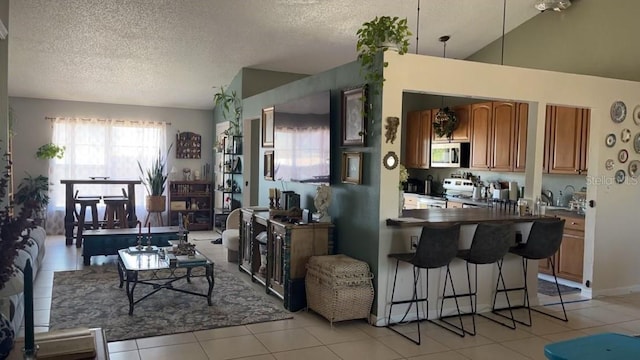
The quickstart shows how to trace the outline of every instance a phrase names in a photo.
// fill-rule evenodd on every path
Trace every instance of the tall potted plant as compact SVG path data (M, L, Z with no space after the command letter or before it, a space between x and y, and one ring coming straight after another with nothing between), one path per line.
M225 120L229 121L229 128L224 132L228 135L235 136L240 135L242 131L240 122L242 114L242 102L240 98L239 99L235 90L229 92L225 91L224 87L221 87L219 92L215 94L213 99L215 106L220 106L221 108L222 114Z
M402 19L398 17L383 16L374 18L374 19L363 24L356 34L358 38L356 46L358 57L361 67L361 73L369 84L373 85L373 92L379 91L378 85L382 87L384 80L382 73L378 68L388 66L387 61L380 64L379 53L392 49L397 50L400 55L405 54L408 50L409 43L408 39L412 34L408 27L406 18Z
M44 226L46 219L46 208L49 202L49 188L50 184L48 176L39 175L35 177L26 172L27 176L23 178L18 187L14 196L15 204L31 210L26 215L32 218L36 225Z
M163 158L159 149L158 156L152 163L152 166L144 171L141 164L138 160L138 164L141 175L141 180L145 187L147 192L147 195L145 199L145 207L148 212L164 212L166 209L166 196L163 195L166 187L166 183L168 176L166 163L168 155L173 145L172 143L167 150L167 154Z

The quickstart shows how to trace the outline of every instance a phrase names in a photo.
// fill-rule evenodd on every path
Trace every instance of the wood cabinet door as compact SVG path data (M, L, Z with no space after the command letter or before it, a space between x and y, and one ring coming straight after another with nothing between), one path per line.
M463 203L450 201L447 201L446 206L446 208L463 208Z
M569 280L581 283L583 276L584 241L584 233L579 231L565 229L561 245L557 255L557 276Z
M590 109L582 109L582 130L580 156L580 162L579 173L583 174L587 174L588 170L588 142L590 130Z
M471 105L471 120L470 135L471 145L470 168L480 170L489 170L491 165L491 159L490 154L491 146L491 135L492 103L478 103Z
M550 263L548 259L541 259L543 260L539 260L538 271L545 274L549 275L553 275L552 269ZM557 263L556 255L555 255L551 258L553 258L554 264Z
M470 125L471 105L464 105L452 108L456 115L458 122L458 126L453 132L451 141L460 142L468 142L470 139L469 131L470 133ZM431 125L432 139L433 142L449 142L449 139L445 137L438 137L433 130L433 128ZM432 109L432 115L434 119L439 109Z
M551 155L551 149L552 135L551 130L553 121L552 120L555 115L556 107L554 106L546 105L545 122L545 130L544 145L543 168L543 172L548 174L549 170L549 166Z
M524 172L526 165L527 138L528 128L528 103L517 103L516 116L516 133L514 147L514 162L513 170L517 172Z
M430 160L430 139L431 113L430 109L423 111L415 111L407 113L405 150L404 163L407 168L429 168Z
M516 118L516 104L512 102L494 102L492 116L492 145L490 153L491 155L491 169L499 171L513 171L514 155L514 145Z
M551 122L551 137L549 155L549 173L562 174L579 174L582 146L581 140L583 135L582 120L583 110L577 108L554 106L555 110Z

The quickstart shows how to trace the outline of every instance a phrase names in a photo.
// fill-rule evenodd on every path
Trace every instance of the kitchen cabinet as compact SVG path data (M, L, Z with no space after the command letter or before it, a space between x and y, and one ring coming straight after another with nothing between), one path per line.
M546 131L544 171L553 174L587 174L588 154L588 144L590 117L590 110L588 109L557 106L547 106L546 117Z
M406 129L405 134L406 139L405 146L404 165L408 168L415 168L428 169L430 164L430 149L431 129L433 110L423 110L421 111L415 111L407 113Z
M470 168L478 170L483 170L508 172L514 170L516 127L516 114L517 104L513 102L490 102L486 103L471 104L471 151Z
M470 127L471 105L464 105L462 106L453 107L452 109L456 115L458 122L457 128L453 131L451 141L454 142L466 142L470 141ZM438 137L432 129L432 142L449 142L449 140L446 136L444 137ZM432 117L436 117L435 116L440 109L434 109L435 113L432 113Z
M558 277L564 279L582 283L583 274L584 252L584 233L585 219L582 217L559 216L565 219L565 226L561 245L558 251L553 257L556 273ZM539 272L552 275L552 270L547 259L539 260Z
M527 135L528 125L528 103L517 103L516 108L516 124L514 150L514 162L513 171L518 172L524 172L526 164Z
M446 208L463 208L463 203L461 202L447 201Z

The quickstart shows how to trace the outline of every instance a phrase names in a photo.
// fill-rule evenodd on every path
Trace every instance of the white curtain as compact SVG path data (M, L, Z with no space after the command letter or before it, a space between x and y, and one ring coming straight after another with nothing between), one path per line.
M50 159L49 174L51 184L47 220L47 231L51 234L64 234L65 187L59 183L63 179L88 179L92 177L108 177L112 179L139 179L141 175L138 165L138 160L145 170L160 153L165 159L167 154L166 133L166 124L162 122L148 121L137 121L88 118L66 118L58 117L51 120L53 124L52 143L66 148L63 159ZM122 195L121 187L127 190L126 185L75 185L81 196L102 195ZM144 198L146 191L142 185L136 185L136 214L141 221L145 219ZM103 217L104 207L99 207L100 218Z

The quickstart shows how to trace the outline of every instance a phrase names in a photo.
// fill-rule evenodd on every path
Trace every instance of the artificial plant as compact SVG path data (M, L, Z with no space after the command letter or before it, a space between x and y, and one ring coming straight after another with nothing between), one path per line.
M139 169L142 176L140 178L146 189L149 196L160 196L164 193L168 177L167 170L167 159L170 151L173 145L173 142L167 150L167 154L163 158L160 150L158 150L158 157L152 162L152 166L144 171L141 164L138 160Z
M236 91L232 90L231 92L225 91L224 87L220 87L220 91L215 94L213 99L215 106L221 106L223 116L225 120L229 121L230 126L224 133L228 135L241 135L241 128L240 124L242 113L242 102L240 98L238 98Z

